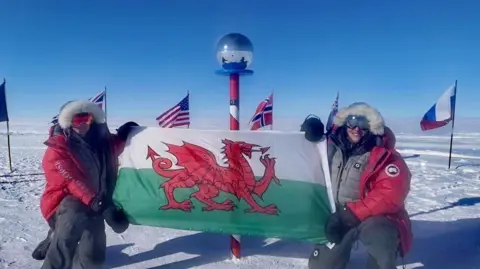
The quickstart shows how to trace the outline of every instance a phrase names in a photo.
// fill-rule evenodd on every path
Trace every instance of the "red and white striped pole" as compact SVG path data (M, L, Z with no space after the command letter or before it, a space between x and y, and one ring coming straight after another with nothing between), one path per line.
M251 63L253 59L253 45L247 37L238 33L232 33L224 36L220 39L217 45L217 60L223 69L215 71L218 75L228 75L230 79L230 130L240 130L239 104L239 93L240 89L239 84L239 77L242 75L252 75L254 71L246 69ZM230 248L233 258L239 259L241 256L241 239L240 235L230 235Z
M230 76L230 130L239 130L239 89L239 73L231 73ZM239 259L241 256L241 235L230 235L230 247L231 253L233 257Z
M239 130L239 78L239 74L237 73L232 73L234 74L230 74L230 130Z

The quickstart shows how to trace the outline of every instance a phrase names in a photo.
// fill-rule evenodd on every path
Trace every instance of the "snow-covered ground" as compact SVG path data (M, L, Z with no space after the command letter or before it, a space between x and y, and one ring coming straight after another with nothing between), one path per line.
M414 247L404 262L410 268L455 269L469 269L480 268L480 203L480 167L466 166L455 169L458 165L468 163L480 163L480 134L467 134L459 134L454 141L454 156L451 170L447 170L449 136L426 136L404 135L397 137L397 147L405 157L413 175L411 190L408 200L408 210L412 216L415 236ZM243 238L243 258L239 261L231 261L229 254L229 235L209 234L140 226L132 226L124 234L118 235L108 230L108 247L107 268L205 268L215 269L246 268L264 269L269 268L306 268L311 245L305 243L261 238ZM14 176L9 176L7 148L5 132L0 132L0 268L40 268L40 263L32 259L30 255L35 246L46 235L47 227L39 212L39 199L43 189L43 178L40 163L44 148L42 143L46 137L46 127L32 128L31 124L12 126L13 135L11 136ZM360 245L353 253L349 269L362 268L365 260L364 251ZM403 263L399 259L398 266Z

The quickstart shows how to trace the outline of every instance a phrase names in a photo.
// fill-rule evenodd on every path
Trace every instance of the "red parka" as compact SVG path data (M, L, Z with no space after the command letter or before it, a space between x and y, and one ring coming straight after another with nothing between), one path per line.
M395 142L395 138L391 130L385 127L384 141L383 145L374 147L372 151L366 168L361 177L361 187L360 192L362 196L360 201L352 202L347 203L347 207L362 221L369 217L379 215L385 215L395 223L400 234L402 255L407 254L411 248L413 235L412 235L410 219L405 208L405 201L410 189L410 184L411 174L409 169L402 157L394 148Z
M85 174L78 162L69 150L67 146L67 139L64 134L51 136L45 143L47 148L42 161L42 166L45 173L46 182L45 189L40 201L40 206L43 217L47 220L55 213L60 203L67 195L71 195L81 200L84 204L89 205L95 195L93 191L87 187ZM116 135L110 135L110 141L114 152L115 160L123 150L124 144ZM117 162L116 167L119 167Z
M391 130L385 126L383 118L377 110L365 103L354 103L348 107L339 111L334 118L334 124L333 133L340 126L344 125L347 117L350 115L361 115L366 116L369 121L370 132L382 138L372 150L366 167L361 176L360 183L360 189L361 199L354 202L347 202L346 206L362 221L370 217L380 215L384 215L395 223L400 234L401 248L401 252L402 256L407 254L411 249L413 238L409 216L405 208L405 201L410 190L411 173L407 165L402 157L395 149L396 138Z

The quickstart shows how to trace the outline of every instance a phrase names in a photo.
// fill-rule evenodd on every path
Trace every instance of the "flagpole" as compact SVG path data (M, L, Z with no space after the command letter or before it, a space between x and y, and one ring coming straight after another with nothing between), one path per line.
M11 147L10 136L9 121L6 122L7 130L7 140L8 150L9 164L10 172L13 172L12 162L11 153Z
M215 72L220 75L229 75L230 95L229 110L230 130L235 131L240 130L240 115L239 111L240 95L240 75L251 75L254 73L252 70L246 69L251 61L249 60L245 61L242 57L242 64L236 63L226 63L223 58L220 62L222 69ZM224 36L218 41L217 48L217 55L232 54L236 55L236 48L240 48L244 49L253 55L253 46L247 37L238 33L231 33ZM230 234L230 251L233 257L237 259L241 258L241 235ZM236 221L238 216L235 213L231 221ZM247 63L244 66L243 63Z
M189 90L187 90L187 95L189 99L188 100L188 104L190 107L190 103ZM190 129L190 125L191 121L189 119L189 125L188 123L187 129Z
M10 132L9 124L9 120L8 118L6 122L7 132L7 142L8 152L9 164L10 172L13 172L12 162L11 153L11 149ZM6 80L4 77L3 81L4 85L5 103L7 114L8 112L6 97Z
M230 98L230 130L240 130L239 120L239 116L240 116L239 112L240 82L239 77L240 79L240 74L235 72L230 74L229 78L230 90L229 88ZM240 259L241 257L241 236L237 234L230 234L230 250L233 258Z
M450 143L449 158L448 169L450 169L451 165L451 159L453 144L454 127L455 117L456 104L457 94L457 80L455 80L454 93L455 98L454 99L452 113L452 123L451 136Z
M104 87L105 95L104 101L105 105L105 121L107 124L107 88L106 86Z

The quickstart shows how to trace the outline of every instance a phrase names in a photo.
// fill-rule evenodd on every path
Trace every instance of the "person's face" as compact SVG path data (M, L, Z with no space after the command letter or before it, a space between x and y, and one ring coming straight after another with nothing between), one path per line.
M347 133L349 141L355 144L359 142L362 138L362 137L366 135L369 129L369 123L366 117L363 116L349 115L346 120Z
M91 125L93 121L93 117L91 114L87 113L79 113L75 115L74 116L72 120L72 129L77 133L82 136L82 137L86 135L90 129Z

